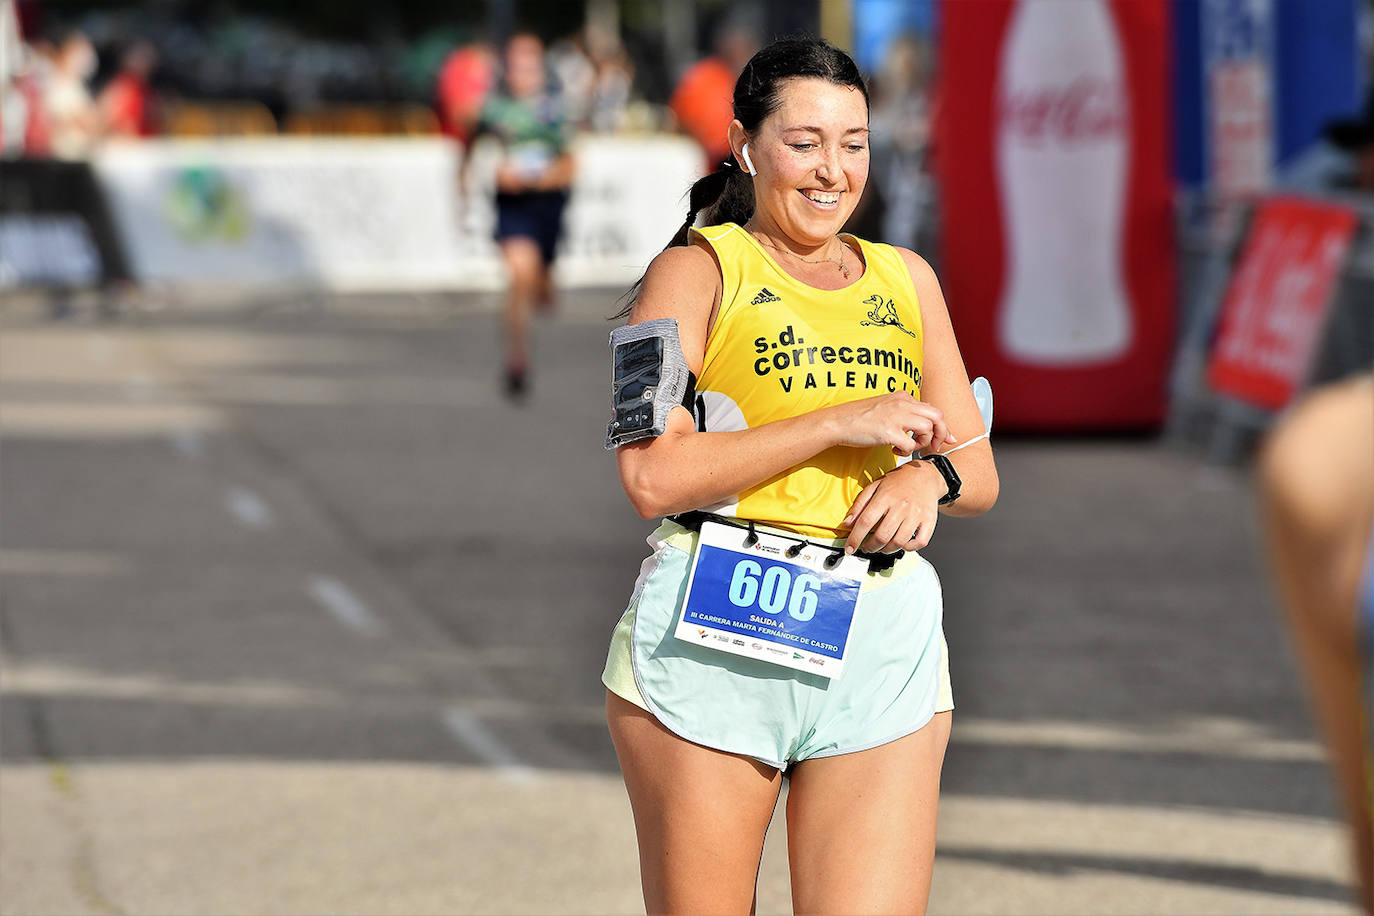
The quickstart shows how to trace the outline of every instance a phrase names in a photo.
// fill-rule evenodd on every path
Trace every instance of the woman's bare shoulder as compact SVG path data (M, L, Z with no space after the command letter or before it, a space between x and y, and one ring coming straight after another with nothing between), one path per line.
M667 248L655 257L647 269L630 317L632 323L663 317L692 318L705 318L719 298L722 283L720 267L713 250L707 244L697 241L692 244Z
M906 267L919 291L922 285L932 283L939 284L933 268L924 258L910 249L898 246L892 246Z
M946 307L938 278L930 264L922 257L910 249L894 246L909 274L917 296L918 304L924 317L927 321L936 313L946 313Z

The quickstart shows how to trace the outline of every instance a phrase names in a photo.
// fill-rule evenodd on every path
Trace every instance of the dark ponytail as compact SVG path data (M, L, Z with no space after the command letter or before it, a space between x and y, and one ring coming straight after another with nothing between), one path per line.
M743 225L752 215L754 207L754 196L751 176L741 170L733 159L727 159L713 172L695 181L687 193L689 205L686 219L662 250L691 244L691 229L697 222L700 214L705 225L733 222ZM628 318L644 280L642 275L617 301L622 307L609 320Z
M804 38L777 41L756 53L744 67L734 87L733 111L748 135L753 135L765 119L780 107L783 81L794 78L819 78L836 85L860 89L867 107L869 100L868 87L851 57L822 39ZM730 157L713 172L696 181L688 192L688 212L685 220L664 249L691 244L691 228L700 218L704 226L730 222L742 225L752 217L755 205L752 178ZM610 320L628 317L644 280L642 276L619 300L623 306Z
M695 224L700 213L704 225L714 225L725 222L746 223L752 215L754 207L753 187L751 177L740 169L733 159L727 159L712 173L696 181L688 192L689 209L686 220L666 247L690 244L689 228Z

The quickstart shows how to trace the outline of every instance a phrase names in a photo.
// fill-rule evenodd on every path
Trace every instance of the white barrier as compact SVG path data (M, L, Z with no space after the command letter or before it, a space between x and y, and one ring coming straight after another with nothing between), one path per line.
M469 171L469 193L459 200L457 146L441 138L397 139L256 138L225 140L155 140L107 146L94 163L127 251L133 273L141 281L191 287L318 286L341 291L498 288L504 277L492 238L491 157L477 154ZM586 137L576 143L577 171L557 267L558 282L572 286L621 286L633 282L682 221L685 193L702 166L696 145L680 137L655 136L638 138Z

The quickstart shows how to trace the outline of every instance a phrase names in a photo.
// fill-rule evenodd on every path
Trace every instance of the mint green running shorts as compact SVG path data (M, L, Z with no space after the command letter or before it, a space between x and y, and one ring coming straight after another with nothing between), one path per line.
M832 679L678 640L673 634L683 600L697 535L667 520L647 539L654 552L645 560L628 607L614 630L602 681L610 692L650 712L674 734L703 746L752 757L781 770L798 761L871 749L915 732L928 723L934 714L953 708L942 622L942 592L934 568L916 553L907 553L891 569L867 575L853 623L843 673Z

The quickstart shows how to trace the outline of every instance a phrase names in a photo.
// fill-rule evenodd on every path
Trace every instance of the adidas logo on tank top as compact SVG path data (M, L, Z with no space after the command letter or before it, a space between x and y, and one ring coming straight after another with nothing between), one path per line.
M780 296L776 295L766 287L762 287L756 296L752 299L751 304L756 306L762 304L782 301Z

